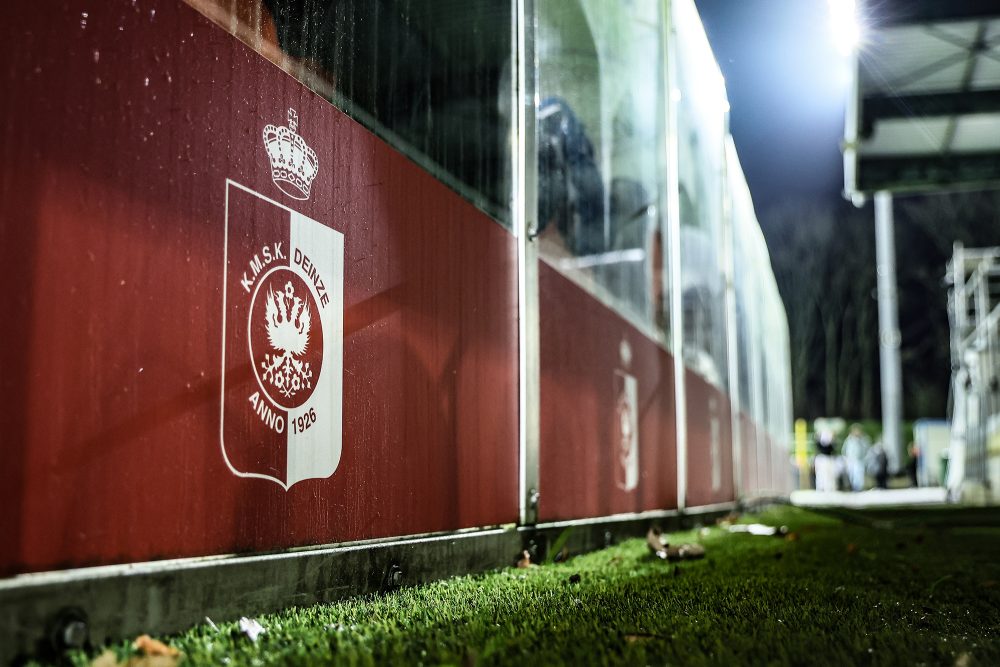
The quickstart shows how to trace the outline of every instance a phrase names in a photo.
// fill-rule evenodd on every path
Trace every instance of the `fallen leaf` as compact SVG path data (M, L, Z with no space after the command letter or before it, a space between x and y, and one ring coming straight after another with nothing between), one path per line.
M110 650L106 650L91 662L89 667L175 667L180 664L181 657L172 655L145 655L133 656L125 660L120 661L115 653Z
M113 651L109 650L106 650L102 653L90 663L90 667L118 667L119 663L117 657Z
M175 667L180 664L181 656L132 656L124 665L124 667Z
M722 527L727 527L735 523L740 517L739 513L734 512L730 512L730 513L716 520L716 524Z
M661 558L666 556L660 554L669 546L668 542L664 539L661 529L656 526L652 526L648 531L646 537L647 545L651 552Z
M181 654L179 650L151 637L147 634L143 634L136 638L132 644L133 648L144 653L146 656L164 656L175 657Z
M784 537L788 541L798 541L799 538L798 533L793 531L794 532L790 532Z
M239 630L248 638L253 642L256 642L260 635L266 632L266 630L257 620L246 617L241 617L238 622Z
M682 559L691 559L691 560L704 558L706 551L702 545L698 544L684 544L679 547L679 554Z
M537 567L537 565L531 562L531 556L529 550L523 550L521 557L517 562L516 567L522 569L526 569L530 568Z

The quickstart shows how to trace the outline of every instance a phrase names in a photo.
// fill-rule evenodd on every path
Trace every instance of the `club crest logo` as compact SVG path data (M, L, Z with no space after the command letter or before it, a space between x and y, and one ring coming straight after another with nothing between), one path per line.
M638 386L636 377L629 372L632 358L632 350L627 340L622 340L619 349L621 367L615 373L615 434L614 441L616 465L616 486L627 493L633 491L638 487L639 479L638 414Z
M304 479L329 477L335 472L341 456L343 352L343 235L235 182L227 180L221 432L223 456L230 470L238 476L272 480L286 489Z
M298 126L298 117L296 111L290 108L288 112L288 126L266 125L263 131L263 141L270 162L272 179L277 187L288 196L300 200L307 200L310 196L311 185L319 170L319 163L317 155L297 132Z

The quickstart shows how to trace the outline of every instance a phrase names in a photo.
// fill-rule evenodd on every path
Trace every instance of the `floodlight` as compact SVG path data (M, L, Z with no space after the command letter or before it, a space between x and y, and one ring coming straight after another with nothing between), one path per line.
M830 23L833 40L838 50L845 56L852 55L862 42L862 28L857 16L857 0L827 0L830 12Z

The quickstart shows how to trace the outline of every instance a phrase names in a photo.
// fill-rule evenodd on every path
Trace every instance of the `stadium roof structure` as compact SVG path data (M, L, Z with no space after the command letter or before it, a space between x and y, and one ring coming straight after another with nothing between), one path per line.
M1000 3L996 0L866 0L859 14L865 26L864 44L858 49L854 92L848 105L844 148L845 194L858 202L873 192L926 192L963 188L1000 186Z

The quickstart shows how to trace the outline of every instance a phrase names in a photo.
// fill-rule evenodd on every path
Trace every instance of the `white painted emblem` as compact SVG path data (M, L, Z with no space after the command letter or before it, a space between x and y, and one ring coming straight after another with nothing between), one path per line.
M272 179L277 187L288 196L301 201L309 198L312 183L320 169L317 155L297 132L298 126L298 117L296 111L290 108L288 112L288 126L266 125L263 131L263 141L270 162Z
M223 355L220 435L224 460L237 476L272 480L286 489L303 479L331 477L340 462L342 442L343 308L344 235L235 182L227 180L223 322Z
M638 413L638 396L637 379L629 371L632 358L631 346L623 338L619 348L621 368L615 372L615 392L616 400L615 411L617 436L615 440L616 472L616 485L624 491L631 492L637 488L639 480Z

